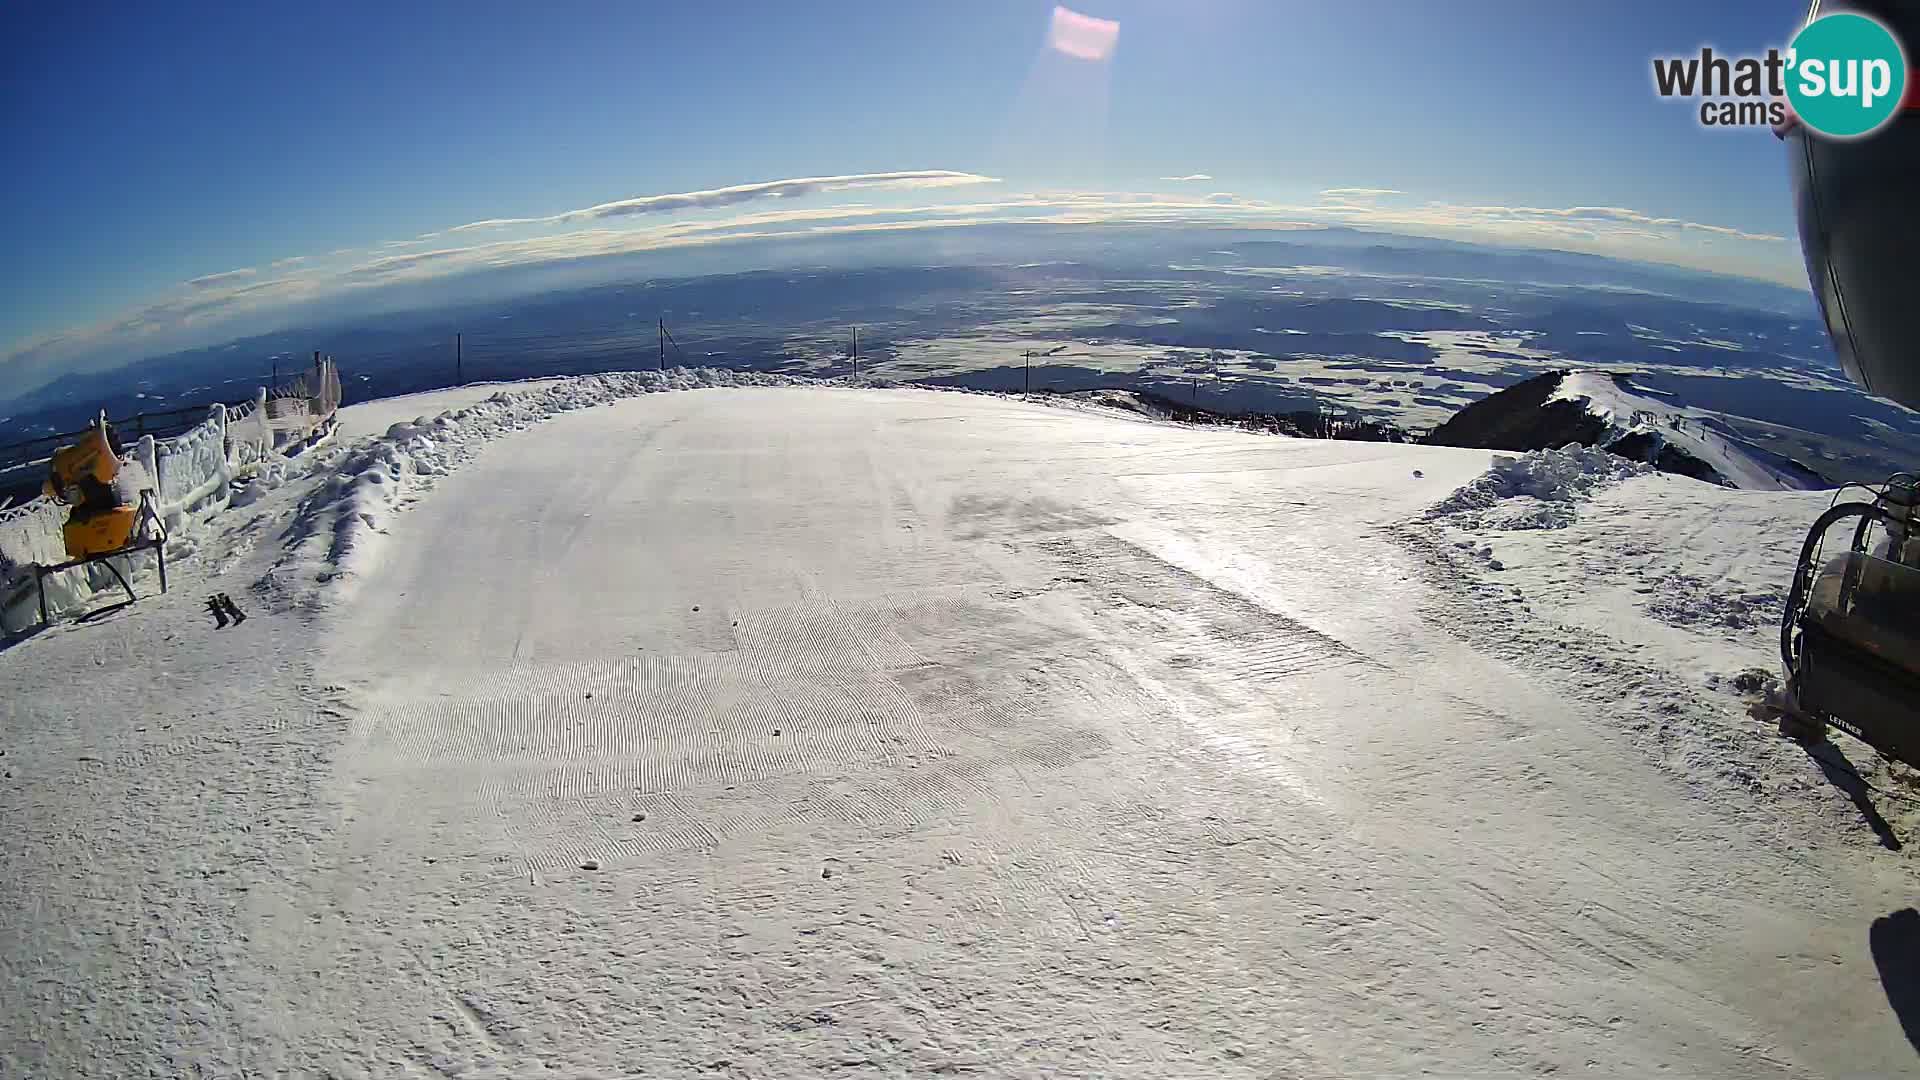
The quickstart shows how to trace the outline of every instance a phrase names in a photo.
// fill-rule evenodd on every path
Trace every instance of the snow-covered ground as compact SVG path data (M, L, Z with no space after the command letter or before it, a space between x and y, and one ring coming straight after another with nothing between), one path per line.
M776 386L647 391L728 379L607 376L524 390L353 440L267 481L197 537L170 594L0 651L6 852L3 1075L668 1076L1283 1076L1468 1075L1880 1076L1915 1073L1919 875L1882 837L1910 837L1912 785L1845 741L1837 751L1890 795L1863 795L1879 834L1822 763L1747 718L1733 677L1773 663L1773 618L1800 532L1824 496L1736 491L1553 451L1498 466L1486 451L1282 439L955 392ZM254 617L218 632L198 605L222 588Z

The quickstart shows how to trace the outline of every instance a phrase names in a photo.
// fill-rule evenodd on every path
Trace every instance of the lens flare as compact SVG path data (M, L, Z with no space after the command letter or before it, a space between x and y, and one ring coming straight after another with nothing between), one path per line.
M1079 13L1062 6L1056 6L1053 11L1048 43L1052 49L1072 58L1088 61L1105 61L1110 57L1117 42L1119 31L1119 22L1096 18Z

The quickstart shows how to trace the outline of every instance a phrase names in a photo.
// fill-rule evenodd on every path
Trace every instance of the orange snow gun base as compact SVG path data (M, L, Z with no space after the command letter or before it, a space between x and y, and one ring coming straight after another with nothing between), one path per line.
M79 559L120 550L132 539L138 518L138 508L127 504L114 487L121 466L110 428L103 419L90 428L77 444L59 449L52 455L48 479L44 486L47 495L73 507L63 528L64 545L69 558Z

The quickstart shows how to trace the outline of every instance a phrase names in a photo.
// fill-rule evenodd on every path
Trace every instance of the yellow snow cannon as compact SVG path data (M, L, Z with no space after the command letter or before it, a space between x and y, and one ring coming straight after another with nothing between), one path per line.
M63 527L64 545L69 558L79 559L121 550L132 540L138 518L138 508L129 504L114 487L121 465L112 431L103 416L73 445L58 449L52 456L44 494L73 507Z

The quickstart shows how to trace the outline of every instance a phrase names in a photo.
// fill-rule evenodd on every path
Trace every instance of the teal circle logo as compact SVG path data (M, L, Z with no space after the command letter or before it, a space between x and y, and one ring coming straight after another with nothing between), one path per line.
M1808 23L1793 39L1788 54L1787 99L1803 124L1816 132L1836 138L1851 138L1870 134L1888 122L1899 109L1906 91L1907 63L1901 44L1883 24L1868 16L1847 12L1828 15Z

